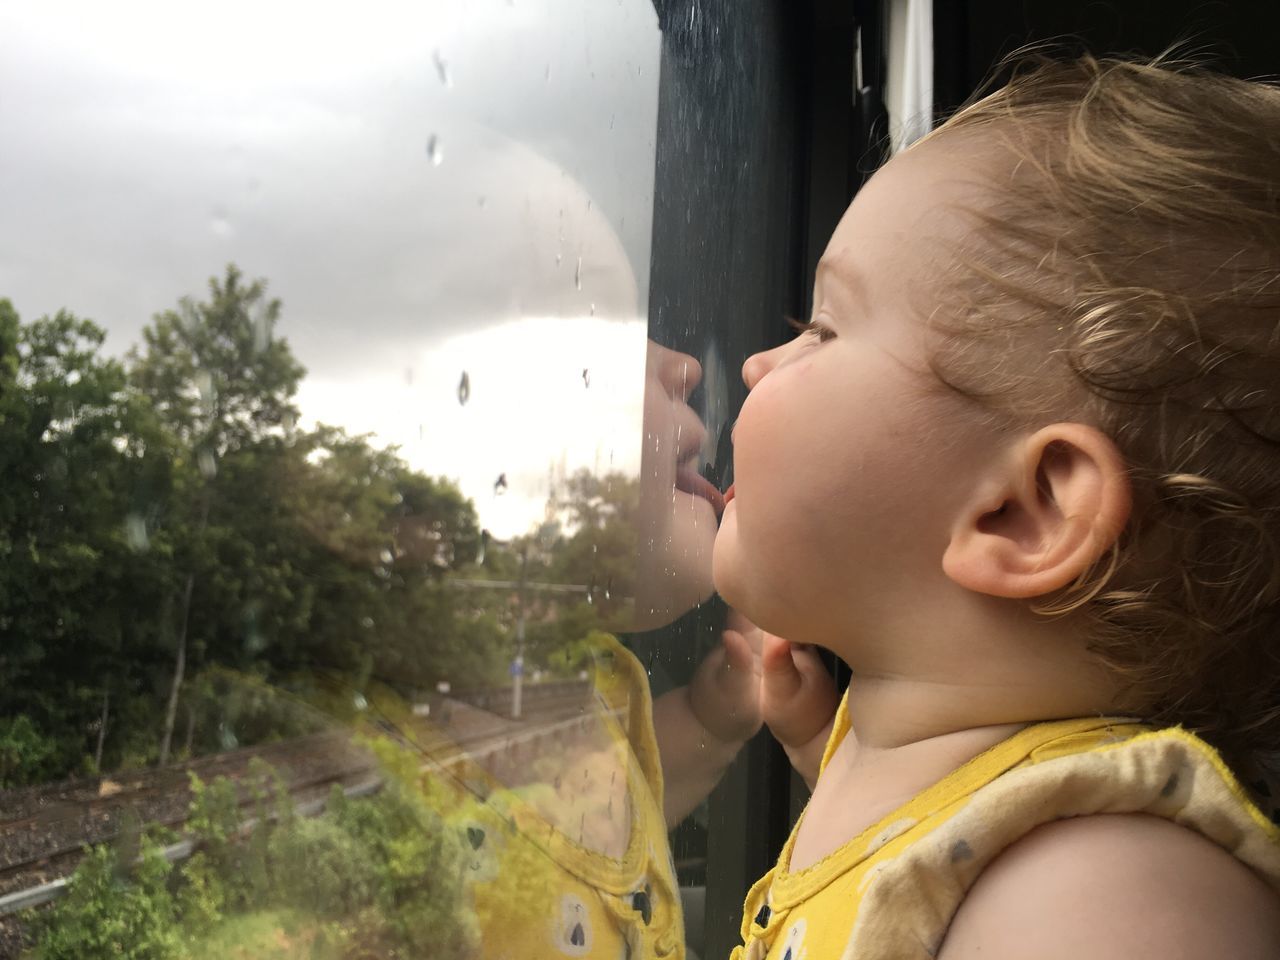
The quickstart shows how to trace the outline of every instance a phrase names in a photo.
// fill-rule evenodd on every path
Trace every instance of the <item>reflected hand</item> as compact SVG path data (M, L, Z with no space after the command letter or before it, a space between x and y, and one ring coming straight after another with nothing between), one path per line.
M695 717L706 730L724 743L737 743L750 739L760 728L764 719L762 704L761 631L734 610L730 610L722 641L699 665L688 688L691 706Z

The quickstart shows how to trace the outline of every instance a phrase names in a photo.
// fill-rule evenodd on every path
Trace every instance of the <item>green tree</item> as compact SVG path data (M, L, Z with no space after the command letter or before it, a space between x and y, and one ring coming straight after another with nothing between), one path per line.
M203 301L187 300L155 317L124 364L103 355L104 331L66 311L24 325L10 302L0 299L0 676L0 716L11 718L3 779L10 782L168 760L171 756L294 734L316 722L278 689L356 688L381 677L404 693L442 681L488 683L503 680L518 609L510 592L465 592L448 586L453 575L513 577L521 561L511 547L483 541L474 507L451 482L411 471L395 452L331 427L298 431L293 398L303 370L275 331L281 306L230 266ZM534 576L579 578L589 555L584 531L609 525L577 521L569 535L558 522L541 533L530 566ZM576 634L597 622L584 614L565 626ZM555 619L557 607L543 604L538 617Z
M84 758L87 732L110 722L111 691L122 693L137 683L147 667L148 627L135 616L152 598L134 563L126 524L131 507L127 492L143 485L150 466L129 438L139 432L139 410L128 397L122 365L99 355L105 334L99 327L64 310L23 326L9 301L0 300L0 521L0 674L7 680L0 692L0 716L23 715L58 746L42 769L68 771Z
M475 510L451 482L414 473L390 450L375 450L364 437L351 437L336 428L322 426L299 441L300 457L289 480L295 491L285 514L293 518L300 577L296 591L308 610L307 653L316 663L396 681L402 688L424 688L465 669L491 645L476 636L463 604L442 583L444 577L478 551L480 537Z
M173 494L162 519L173 544L178 575L167 588L161 626L172 639L173 665L160 737L159 760L165 763L171 750L180 692L187 670L193 604L197 587L207 593L220 568L219 556L237 552L235 527L210 527L210 517L219 494L217 477L219 461L260 444L275 432L291 430L299 412L291 402L304 371L283 339L274 336L281 309L279 300L267 299L265 280L243 283L242 273L230 264L222 280L210 278L207 302L183 298L178 309L163 312L143 331L144 349L130 354L130 381L149 404L173 465Z

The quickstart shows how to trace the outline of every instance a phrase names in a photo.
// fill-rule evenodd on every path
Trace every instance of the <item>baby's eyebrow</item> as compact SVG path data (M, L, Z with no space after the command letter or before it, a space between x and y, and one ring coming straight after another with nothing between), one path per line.
M826 273L833 269L831 262L824 257L819 259L815 269L815 275L813 295L813 302L815 306L822 302L823 280Z
M855 301L857 305L862 306L866 303L866 288L857 270L846 260L842 263L825 256L820 258L815 268L814 301L815 307L822 304L824 279L833 274L837 277L840 285Z

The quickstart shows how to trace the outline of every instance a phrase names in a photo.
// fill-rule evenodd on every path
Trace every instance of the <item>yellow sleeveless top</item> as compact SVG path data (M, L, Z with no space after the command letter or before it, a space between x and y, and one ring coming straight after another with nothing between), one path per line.
M682 911L662 807L663 783L653 728L650 691L644 669L633 655L612 638L594 653L592 712L597 713L625 766L626 800L596 814L620 819L626 842L620 859L591 848L544 818L533 801L536 790L550 797L551 784L537 781L522 787L494 789L482 803L469 803L464 818L451 818L464 835L467 898L477 924L475 960L552 960L563 957L609 960L684 959ZM549 752L544 776L567 789L569 778L594 776L593 772ZM474 771L468 786L474 795L477 781Z
M1241 859L1280 892L1280 831L1254 804L1215 751L1201 739L1179 728L1154 730L1123 718L1084 718L1031 725L977 757L808 868L791 873L788 868L799 825L792 832L774 868L752 887L745 901L741 945L735 949L731 960L923 960L936 956L954 913L982 870L1006 848L1039 825L1061 818L1102 813L1144 813L1164 817L1195 830ZM842 701L822 762L823 769L849 729L846 701Z

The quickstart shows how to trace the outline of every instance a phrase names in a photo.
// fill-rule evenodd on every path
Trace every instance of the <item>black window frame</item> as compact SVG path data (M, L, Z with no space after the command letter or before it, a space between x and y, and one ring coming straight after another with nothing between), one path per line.
M854 193L879 163L887 127L883 102L888 0L712 0L654 0L662 36L648 334L662 345L695 354L713 338L726 360L730 410L736 413L747 393L737 373L746 356L790 338L786 316L805 317L812 310L812 276L826 243ZM707 802L705 935L690 945L703 958L726 956L739 941L742 902L749 886L771 868L808 795L780 747L764 731L745 747ZM633 640L641 657L676 682L682 682L721 630L725 606L714 599L663 630ZM720 437L717 482L726 483L727 435Z
M847 204L887 155L886 81L891 0L655 0L662 40L650 293L650 336L667 346L694 354L712 336L727 359L730 410L737 411L747 392L736 373L744 357L790 338L786 317L809 315L815 264ZM935 120L953 111L985 80L999 57L1032 40L1060 37L1068 50L1157 52L1188 34L1219 57L1219 68L1243 77L1280 74L1280 61L1265 40L1280 27L1280 8L1255 0L1242 4L1204 4L1191 0L1132 0L1070 8L1049 0L957 0L933 5ZM739 941L742 901L748 887L772 866L809 794L778 745L764 731L745 748L707 802L705 936L692 946L703 958L725 957ZM682 680L717 636L723 622L724 605L712 600L668 628L642 639L649 661ZM847 670L829 657L839 687L847 683ZM721 443L720 470L729 457Z

